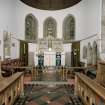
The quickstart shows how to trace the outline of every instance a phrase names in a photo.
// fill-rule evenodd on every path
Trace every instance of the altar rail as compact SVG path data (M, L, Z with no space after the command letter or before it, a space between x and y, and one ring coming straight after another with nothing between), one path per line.
M86 74L86 73L89 69L94 68L92 66L86 67L62 67L64 66L50 68L46 67L41 68L37 66L36 67L30 66L26 66L12 65L5 65L4 68L5 66L5 70L2 66L2 71L6 71L6 72L11 74L9 75L11 75L19 71L23 71L29 73L33 74L32 75L32 79L33 78L39 77L37 76L42 72L49 72L50 70L50 69L55 71L53 72L59 72L59 74L60 74L62 78L66 78L67 80L68 76L68 75L72 78L74 78L75 74L75 72L81 72L85 74Z
M85 75L81 73L78 73L75 78L75 95L79 96L81 98L85 105L105 105L105 88L103 87L94 80L93 80L89 78Z
M23 73L17 73L11 76L12 77L4 78L0 78L0 105L13 105L13 104L17 97L20 97L18 96L24 94L23 78Z

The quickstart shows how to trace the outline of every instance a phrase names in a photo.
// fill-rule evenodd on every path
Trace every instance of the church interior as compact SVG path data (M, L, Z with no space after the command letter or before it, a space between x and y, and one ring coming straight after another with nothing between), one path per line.
M0 0L0 55L0 105L105 105L105 0Z

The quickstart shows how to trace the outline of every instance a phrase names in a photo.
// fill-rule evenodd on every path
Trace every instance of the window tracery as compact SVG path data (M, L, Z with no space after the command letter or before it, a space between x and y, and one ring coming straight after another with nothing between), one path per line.
M63 25L63 37L64 41L73 40L74 40L75 36L75 20L73 16L71 15L67 16L64 20Z
M51 36L55 38L56 38L56 33L57 35L56 31L57 25L55 19L54 19L51 17L50 17L46 19L44 23L44 27L43 25L44 29L44 32L43 30L44 34L44 38L49 37L47 36Z
M37 37L37 24L38 26L36 18L31 14L30 14L26 16L25 25L25 39L29 41L36 41Z

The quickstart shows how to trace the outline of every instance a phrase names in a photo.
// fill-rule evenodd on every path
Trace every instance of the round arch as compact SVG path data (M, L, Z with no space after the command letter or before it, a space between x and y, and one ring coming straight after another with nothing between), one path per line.
M25 19L25 39L28 41L33 42L31 41L36 41L38 37L38 21L36 17L32 14L28 14Z
M86 59L87 57L87 47L85 45L83 48L83 58Z
M93 65L96 65L97 63L97 44L95 40L93 43Z
M49 17L44 21L43 28L43 37L45 38L49 36L54 37L52 38L57 38L57 25L56 21L53 17Z
M75 38L75 25L76 21L75 23L75 17L72 15L70 14L64 18L63 25L63 38L65 42L69 40L74 40Z
M92 64L93 55L92 48L90 43L88 43L88 47L87 54L87 64L90 65Z

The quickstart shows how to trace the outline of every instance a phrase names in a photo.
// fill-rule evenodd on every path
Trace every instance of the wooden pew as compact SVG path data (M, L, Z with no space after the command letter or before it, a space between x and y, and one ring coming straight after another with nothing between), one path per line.
M5 77L12 75L12 73L14 73L20 70L21 71L23 70L18 68L13 68L15 65L17 67L24 66L24 64L23 60L19 59L7 59L3 61L2 60L1 65L2 75ZM23 69L24 71L24 68Z

